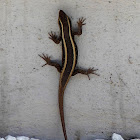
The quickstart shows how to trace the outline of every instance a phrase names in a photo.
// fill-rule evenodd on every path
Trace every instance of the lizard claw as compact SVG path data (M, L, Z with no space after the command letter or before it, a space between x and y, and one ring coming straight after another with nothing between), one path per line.
M83 22L86 20L86 19L82 17L81 19L80 17L78 22L77 22L79 26L82 26L86 24L86 23Z
M39 55L42 59L46 61L46 62L47 63L42 66L43 67L48 64L50 63L50 57L46 56L48 55L43 54L41 55Z
M89 81L90 79L89 74L94 74L98 76L100 75L94 72L98 70L99 69L94 69L94 66L93 68L89 68L87 71L87 72L86 76L87 74Z
M49 36L49 40L50 39L56 43L56 44L60 44L59 43L61 39L61 38L57 36L55 32L53 34L52 30L49 34L48 32Z
M47 33L49 34L49 39L53 40L53 41L57 39L56 33L54 31L54 34L51 30L51 33Z

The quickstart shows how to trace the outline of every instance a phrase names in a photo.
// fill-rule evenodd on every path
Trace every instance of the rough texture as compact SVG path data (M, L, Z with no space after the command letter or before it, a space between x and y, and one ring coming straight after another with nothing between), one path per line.
M53 31L59 32L59 28L57 22L59 9L64 10L72 19L73 26L76 27L76 23L79 17L86 17L86 26L83 27L83 35L75 38L79 49L79 56L78 65L85 68L92 67L98 68L100 76L90 75L90 82L86 76L80 75L72 77L67 87L65 94L65 112L67 132L69 139L75 139L80 136L81 139L100 138L109 138L113 132L120 133L124 138L131 137L140 136L140 87L140 0L51 0L0 0L0 86L0 137L5 136L9 134L14 135L25 135L30 137L34 137L42 139L63 139L63 135L58 110L58 92L59 74L55 68L48 66L41 68L44 62L37 54L45 53L50 55L52 59L61 60L61 44L57 45L48 39L48 32Z

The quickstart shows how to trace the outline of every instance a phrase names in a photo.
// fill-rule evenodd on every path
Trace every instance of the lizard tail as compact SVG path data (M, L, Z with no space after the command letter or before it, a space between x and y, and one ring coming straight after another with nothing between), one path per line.
M59 91L59 109L61 121L63 132L65 140L67 140L66 128L65 125L64 114L63 103L64 91L60 86Z

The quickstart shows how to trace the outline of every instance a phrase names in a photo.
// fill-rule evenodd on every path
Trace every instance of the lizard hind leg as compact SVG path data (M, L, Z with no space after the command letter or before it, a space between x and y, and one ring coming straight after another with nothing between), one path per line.
M43 67L48 64L48 66L51 60L49 59L51 58L44 54L41 55L39 55L45 62L46 60L46 64L42 65L42 67Z
M100 75L95 72L99 69L90 68L86 70L81 69L77 68L79 69L75 69L72 75L73 76L79 73L83 74L88 76L89 80L90 80L89 74L94 74L98 76Z
M58 71L60 73L62 68L61 68L60 64L50 59L50 57L44 54L40 55L39 56L47 63L42 66L43 67L46 65L54 66Z

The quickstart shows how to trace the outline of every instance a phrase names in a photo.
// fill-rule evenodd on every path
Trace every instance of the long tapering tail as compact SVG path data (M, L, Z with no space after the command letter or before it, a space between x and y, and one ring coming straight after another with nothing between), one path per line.
M59 109L61 121L63 132L65 139L66 140L67 140L67 137L65 124L64 113L63 102L64 92L64 88L63 90L60 86L59 89Z

